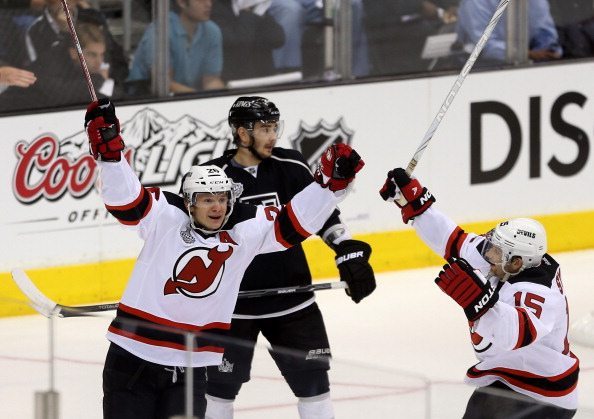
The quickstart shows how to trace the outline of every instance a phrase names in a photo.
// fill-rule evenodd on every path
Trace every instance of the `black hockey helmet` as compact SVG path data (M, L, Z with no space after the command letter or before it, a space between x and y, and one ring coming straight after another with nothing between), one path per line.
M236 99L229 112L228 118L228 122L231 127L236 129L241 126L245 126L249 128L253 128L253 123L257 121L278 121L280 117L280 112L274 103L265 98L257 96L243 96Z

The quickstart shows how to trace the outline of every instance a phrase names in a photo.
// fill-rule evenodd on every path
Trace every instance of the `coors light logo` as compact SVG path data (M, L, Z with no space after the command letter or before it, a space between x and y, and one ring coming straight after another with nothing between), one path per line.
M176 184L183 174L195 163L202 163L222 154L231 143L231 136L226 120L219 122L216 126L212 127L186 114L176 121L170 121L151 108L145 108L138 112L129 120L121 124L122 134L127 147L125 156L145 186L164 186ZM52 201L60 199L63 195L68 194L77 199L83 198L92 190L97 174L97 164L88 153L88 144L85 132L81 131L71 136L61 140L51 133L38 136L31 143L19 142L14 148L18 160L13 177L13 193L18 200L25 204L31 204L43 198Z

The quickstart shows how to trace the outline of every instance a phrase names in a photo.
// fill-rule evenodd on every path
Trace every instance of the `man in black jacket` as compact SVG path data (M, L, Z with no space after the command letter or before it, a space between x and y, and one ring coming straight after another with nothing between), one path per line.
M89 97L86 82L77 58L62 5L60 0L47 0L46 5L41 14L27 29L22 44L26 56L23 60L23 68L35 74L37 82L26 90L14 86L10 88L0 98L0 110L40 109L88 102ZM68 0L67 3L76 26L81 46L86 57L89 51L85 51L85 41L89 39L83 35L91 28L91 33L96 34L94 43L103 44L104 61L109 66L104 75L89 68L92 82L100 97L104 93L101 88L107 78L112 79L117 93L122 89L124 80L128 72L127 60L121 47L117 43L110 32L104 16L99 10L87 7L79 0ZM114 96L112 87L106 96Z
M329 344L322 316L312 292L287 295L239 300L235 308L229 336L238 342L226 345L222 366L208 368L207 418L225 419L233 417L233 402L243 383L248 382L255 344L260 331L272 345L270 353L298 401L300 418L334 418L333 407L330 399L328 374L330 354ZM314 180L303 156L297 151L274 146L284 127L278 109L273 103L262 97L239 97L229 111L229 122L237 148L230 150L222 157L209 162L222 168L233 181L244 185L240 201L251 204L278 205L284 204ZM367 243L352 239L347 227L342 223L337 209L318 233L337 254L336 259L341 279L347 282L349 296L357 303L374 291L376 285L373 270L368 261L372 249ZM302 247L298 245L285 252L257 256L247 270L242 280L241 290L247 290L311 284L311 276ZM279 349L289 348L291 353Z
M230 0L219 0L213 3L211 18L220 28L223 35L223 69L222 76L225 81L271 76L277 72L274 66L272 53L274 49L281 47L285 41L285 35L282 27L267 13L258 13L252 6L237 10L233 7L234 3Z

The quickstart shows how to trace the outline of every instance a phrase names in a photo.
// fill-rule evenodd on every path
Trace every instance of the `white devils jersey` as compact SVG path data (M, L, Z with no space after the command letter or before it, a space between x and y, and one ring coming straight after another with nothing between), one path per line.
M187 366L184 331L203 332L194 340L193 367L221 364L223 347L207 337L208 333L228 329L244 272L256 254L281 251L303 240L313 232L318 231L333 211L339 199L330 191L322 188L316 183L310 184L284 207L270 207L236 204L223 232L211 235L201 235L189 227L189 218L181 197L155 188L144 188L126 161L119 162L99 162L101 195L109 212L124 225L135 229L144 242L118 309L116 317L108 329L107 338L136 356L151 362L172 366Z
M570 350L567 338L568 326L568 306L562 284L559 264L549 255L545 253L540 266L527 269L501 283L495 276L489 279L494 286L499 286L499 301L475 322L470 322L471 341L479 363L468 369L465 381L480 388L499 380L516 391L542 401L568 409L576 409L578 403L577 386L579 370L579 360ZM433 206L415 219L413 225L418 234L432 250L447 259L451 257L464 258L476 269L480 270L486 277L491 267L481 255L484 238L472 233L466 233L451 220Z

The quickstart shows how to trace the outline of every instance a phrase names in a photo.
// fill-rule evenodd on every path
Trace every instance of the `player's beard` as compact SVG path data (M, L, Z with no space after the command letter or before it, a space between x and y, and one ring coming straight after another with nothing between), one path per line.
M250 145L246 148L260 161L262 161L269 157L263 156L256 150L254 146L255 142L255 138L252 133L249 133L250 143Z

